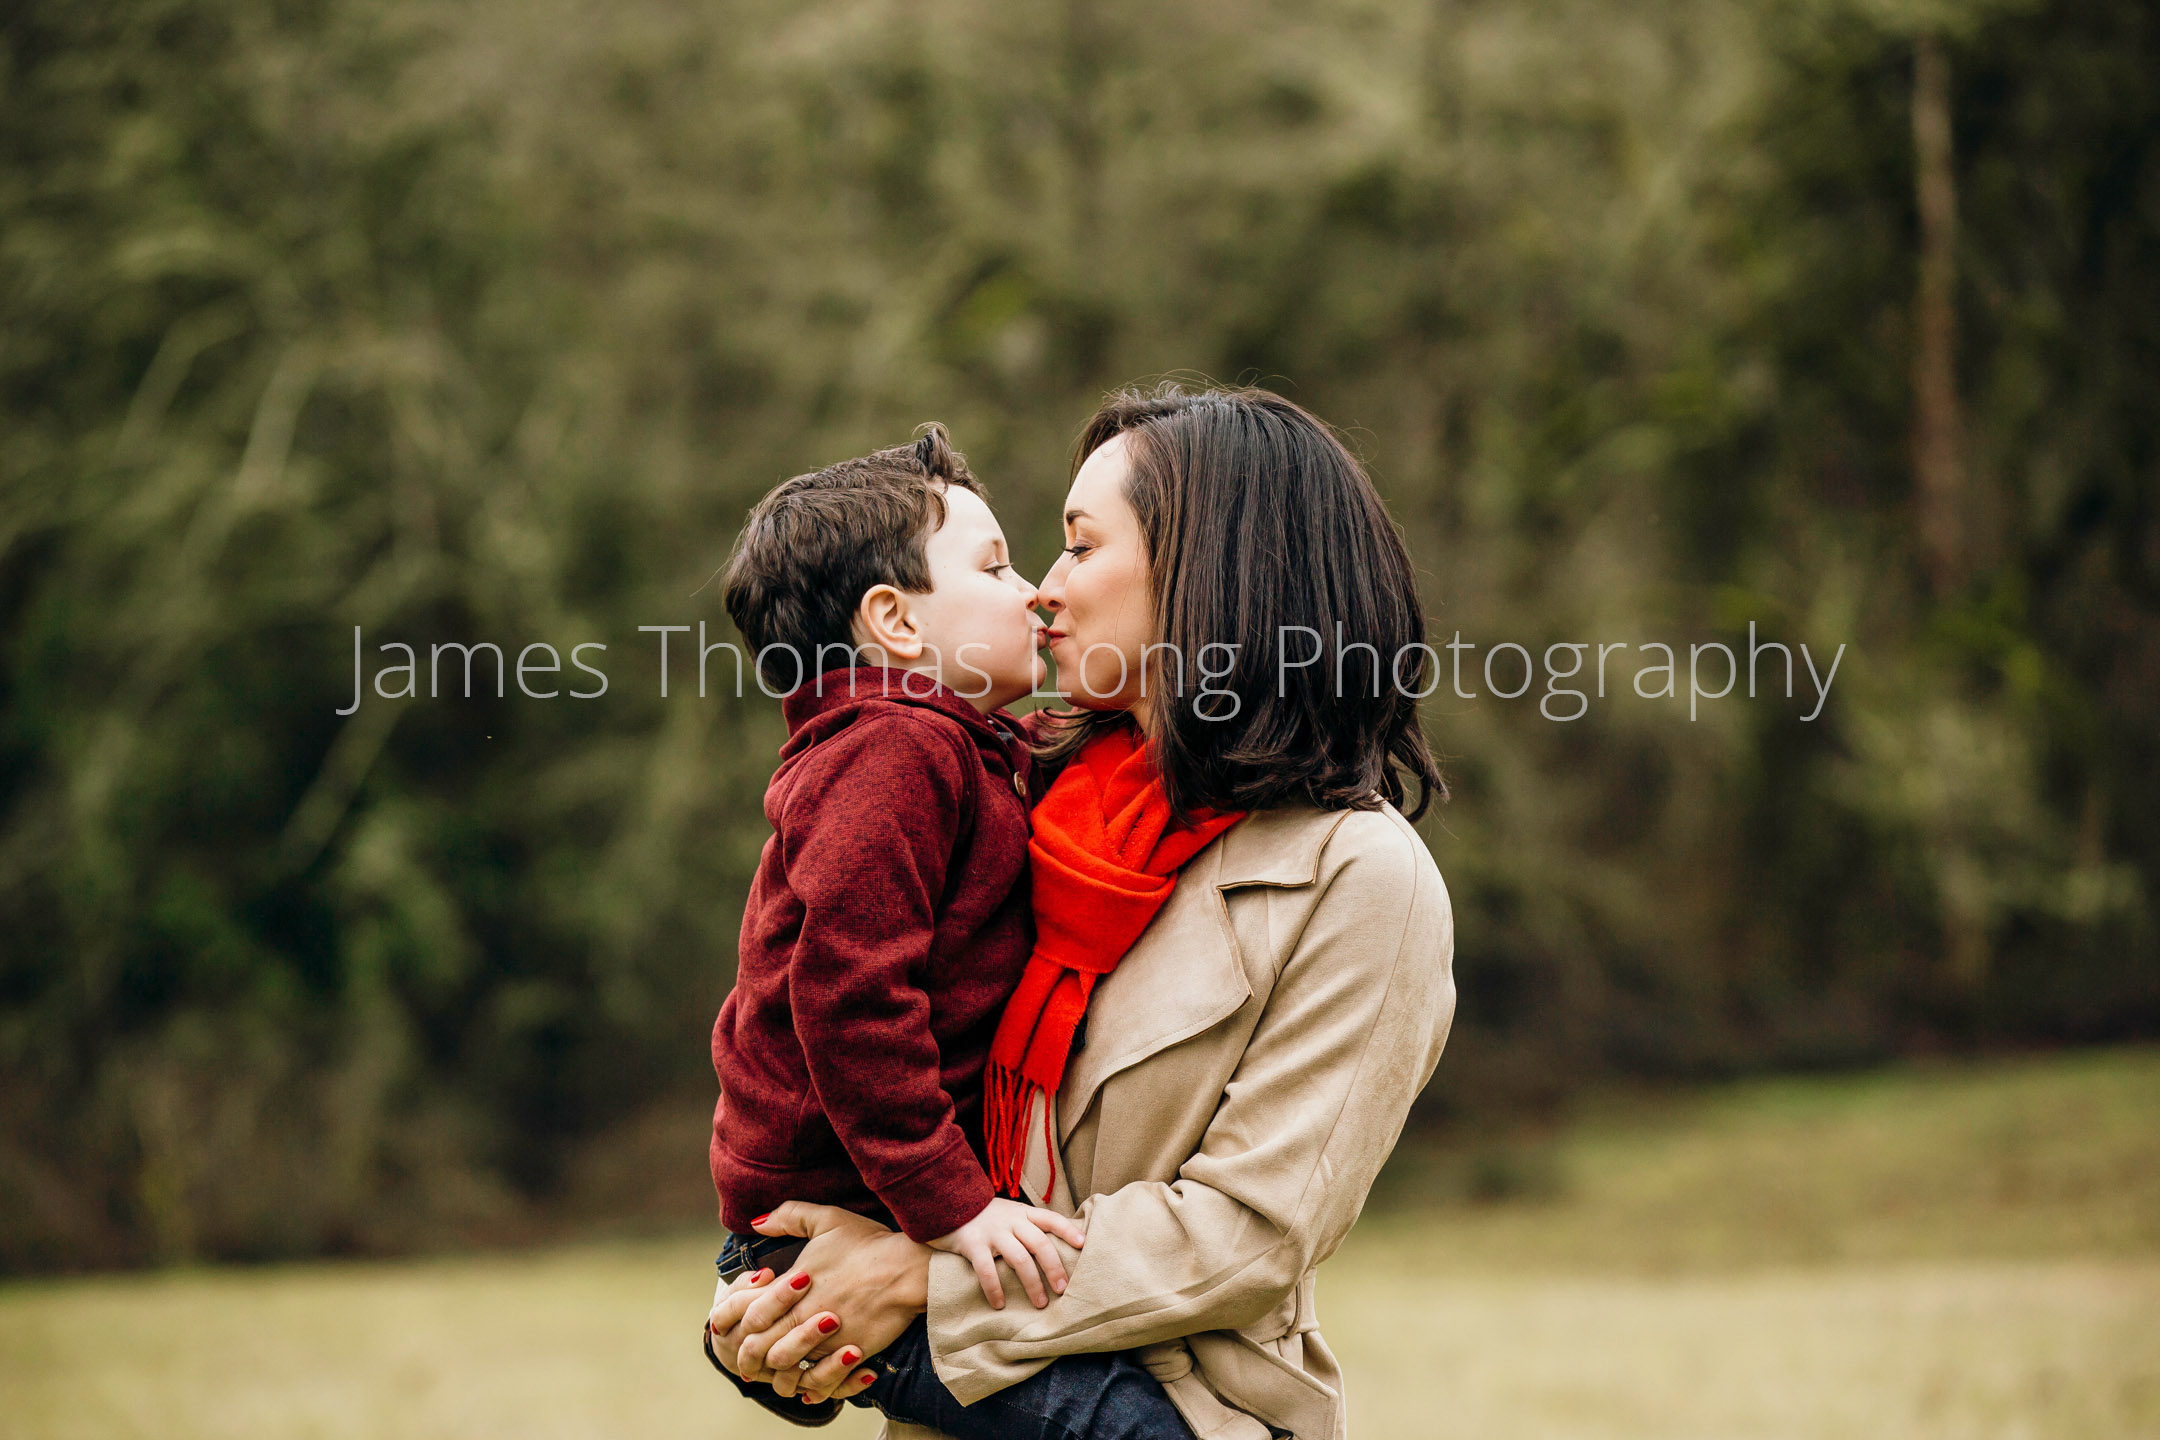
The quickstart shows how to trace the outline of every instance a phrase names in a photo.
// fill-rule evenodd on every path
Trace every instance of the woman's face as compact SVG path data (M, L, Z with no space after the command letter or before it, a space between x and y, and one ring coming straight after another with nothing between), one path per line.
M1076 474L1064 507L1065 550L1039 586L1039 605L1049 612L1048 650L1057 664L1058 690L1069 702L1083 709L1141 711L1144 698L1143 650L1155 637L1155 616L1147 548L1138 517L1126 497L1131 465L1125 435L1116 436L1095 450Z

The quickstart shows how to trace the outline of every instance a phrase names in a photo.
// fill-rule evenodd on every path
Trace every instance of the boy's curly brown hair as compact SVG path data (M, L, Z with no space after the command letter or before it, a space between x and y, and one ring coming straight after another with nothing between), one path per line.
M921 427L914 443L884 449L790 478L769 492L751 511L726 566L724 604L754 653L758 671L768 691L788 692L829 669L856 663L851 622L864 593L881 583L919 594L932 588L924 542L946 519L943 486L984 493L943 426L933 421Z

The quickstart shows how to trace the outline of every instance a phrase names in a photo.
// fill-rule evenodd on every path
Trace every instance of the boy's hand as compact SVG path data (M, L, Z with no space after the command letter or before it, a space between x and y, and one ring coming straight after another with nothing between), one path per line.
M1043 1286L1046 1275L1050 1290L1062 1295L1067 1287L1067 1275L1060 1256L1048 1237L1054 1234L1076 1248L1084 1246L1085 1230L1075 1219L1005 1198L995 1198L973 1219L954 1232L929 1242L932 1248L962 1255L974 1266L984 1295L993 1308L1002 1309L1006 1300L996 1267L1001 1257L1014 1269L1033 1305L1046 1307L1050 1299Z

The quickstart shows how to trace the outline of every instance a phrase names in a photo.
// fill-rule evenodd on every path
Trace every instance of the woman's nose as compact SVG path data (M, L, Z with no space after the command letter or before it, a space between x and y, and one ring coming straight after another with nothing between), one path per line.
M1058 560L1046 574L1037 591L1036 606L1055 612L1063 607L1063 581L1071 556L1062 553Z

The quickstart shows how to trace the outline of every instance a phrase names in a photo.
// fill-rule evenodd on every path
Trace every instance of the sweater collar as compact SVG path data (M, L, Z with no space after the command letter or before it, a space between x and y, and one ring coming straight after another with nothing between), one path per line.
M820 718L876 700L934 710L964 725L978 740L1006 748L1024 739L1018 720L1002 710L987 715L955 690L919 672L876 666L859 666L830 669L783 696L782 708L791 741Z

